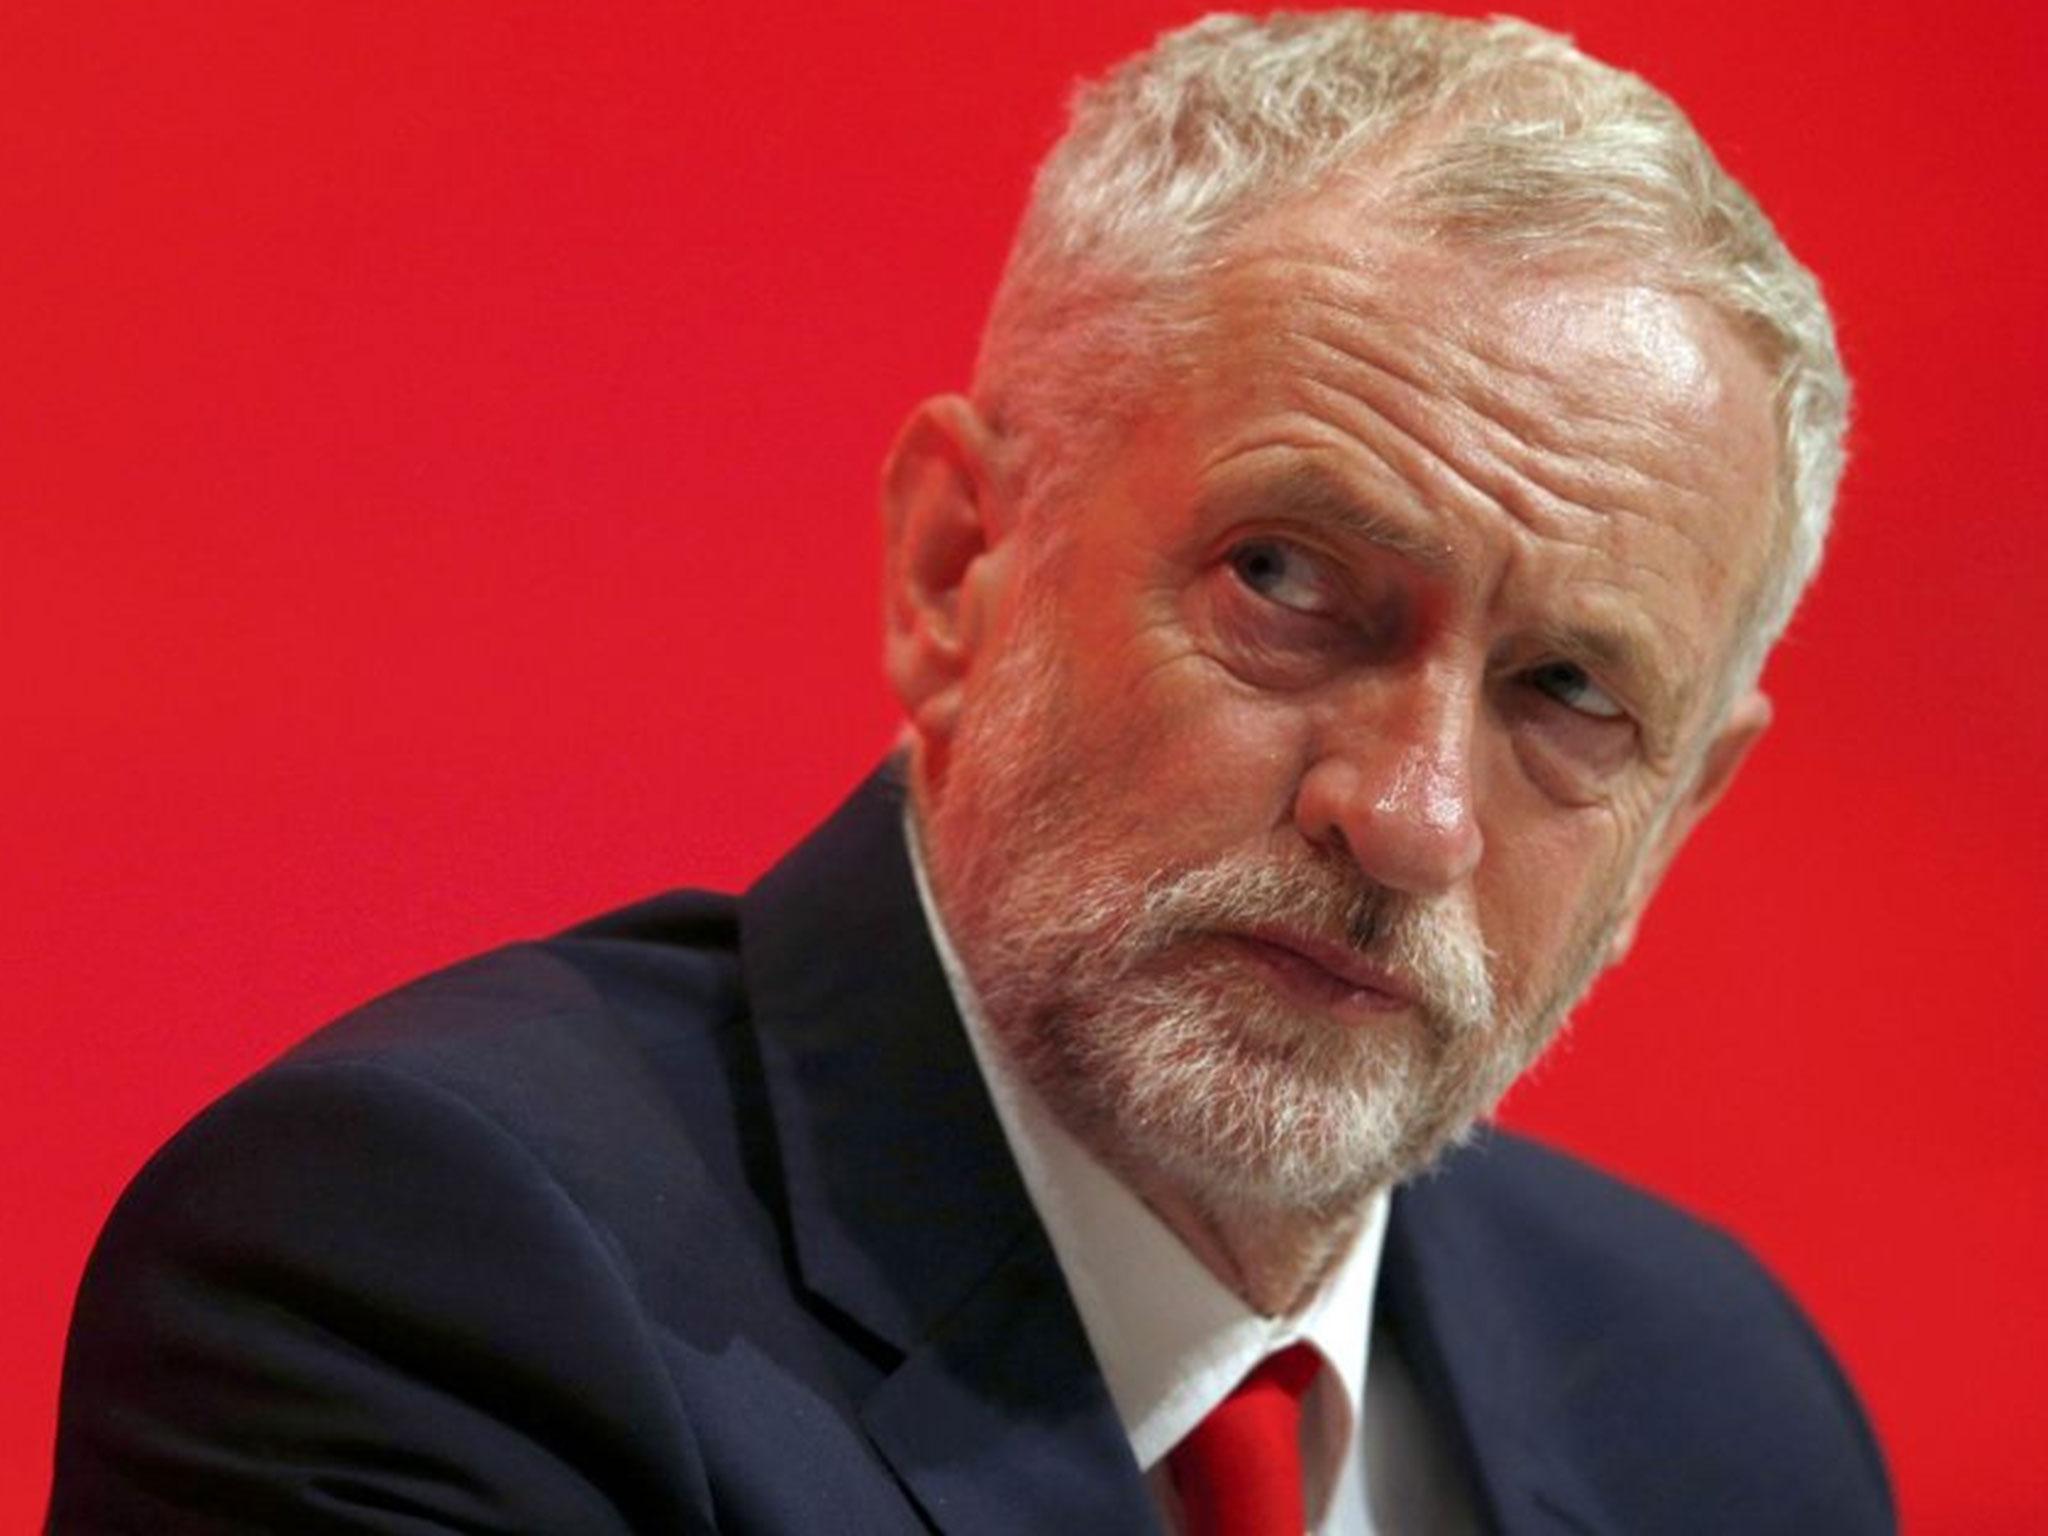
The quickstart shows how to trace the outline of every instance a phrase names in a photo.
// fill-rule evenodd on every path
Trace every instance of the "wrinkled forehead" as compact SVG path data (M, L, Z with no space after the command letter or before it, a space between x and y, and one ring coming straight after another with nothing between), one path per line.
M1775 371L1750 337L1704 299L1681 288L1663 268L1603 251L1596 243L1539 255L1523 247L1496 248L1418 230L1368 193L1306 200L1269 211L1236 232L1207 269L1195 300L1202 330L1240 356L1334 316L1412 342L1421 379L1476 396L1513 392L1558 418L1631 420L1715 446L1728 466L1749 471L1765 499L1774 501L1778 449L1773 401Z
M1744 442L1744 457L1776 454L1770 405L1773 368L1748 336L1677 280L1677 261L1655 262L1602 244L1596 231L1567 246L1493 245L1474 238L1440 233L1395 202L1381 179L1338 182L1259 214L1225 239L1205 272L1196 303L1219 321L1258 311L1257 327L1313 307L1333 307L1433 337L1470 361L1474 376L1487 368L1552 392L1558 409L1613 410L1617 397L1629 397L1644 418Z
M1364 449L1423 466L1408 477L1421 499L1505 507L1533 534L1602 546L1617 580L1643 559L1683 586L1702 658L1726 659L1737 643L1779 548L1781 523L1773 373L1746 337L1709 304L1636 265L1579 252L1534 257L1385 228L1359 207L1311 201L1267 213L1238 231L1192 289L1182 405L1200 417L1196 435L1217 443L1247 423L1342 421Z

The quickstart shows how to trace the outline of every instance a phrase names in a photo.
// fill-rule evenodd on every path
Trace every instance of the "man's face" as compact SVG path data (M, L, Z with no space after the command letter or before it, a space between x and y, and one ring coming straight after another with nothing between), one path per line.
M1355 213L1296 206L1254 224L1203 293L1199 344L1080 493L1009 535L997 579L980 584L957 725L927 744L920 813L942 909L997 1031L1063 1119L1114 1163L1209 1201L1294 1210L1336 1208L1412 1170L1482 1114L1553 1034L1707 797L1691 767L1739 756L1741 728L1709 719L1723 655L1769 544L1776 462L1766 372L1709 310L1607 271L1514 269L1507 261L1357 234Z

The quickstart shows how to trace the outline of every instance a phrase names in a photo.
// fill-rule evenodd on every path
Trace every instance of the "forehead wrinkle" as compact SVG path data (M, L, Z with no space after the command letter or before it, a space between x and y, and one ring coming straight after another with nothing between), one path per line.
M1365 409L1415 452L1396 455L1376 435L1344 430L1344 450L1360 453L1381 466L1415 497L1414 510L1426 516L1440 515L1447 500L1500 513L1538 539L1596 554L1600 542L1586 534L1626 522L1644 524L1659 538L1674 533L1700 543L1691 515L1666 521L1621 499L1582 500L1498 460L1501 484L1475 477L1419 427L1429 412L1396 411L1388 400L1296 371L1287 377L1288 388L1302 395L1327 399L1349 410ZM1385 545L1412 545L1419 563L1442 569L1450 544L1404 528L1394 532L1383 514L1365 510L1344 477L1318 467L1303 470L1298 493L1316 495L1332 518L1365 516L1374 525L1361 530ZM1295 332L1293 338L1437 403L1444 399L1417 376L1307 332ZM1550 517L1535 511L1540 497L1549 502Z
M1540 402L1558 383L1545 375L1531 375L1425 326L1390 323L1397 331L1379 346L1374 316L1318 295L1297 295L1296 302L1327 312L1341 330L1365 344L1348 344L1293 326L1287 333L1310 348L1398 386L1383 396L1303 377L1294 380L1361 403L1423 451L1433 465L1482 502L1542 535L1592 516L1637 516L1626 501L1631 493L1700 497L1696 488L1658 473L1629 452L1647 431L1662 434L1666 429L1645 413L1604 412L1591 407L1579 391L1567 391L1563 404ZM1433 408L1451 406L1475 430L1458 435L1464 463L1425 429ZM1473 366L1423 369L1406 364L1406 358L1426 352L1438 354L1432 361L1469 359ZM1431 344L1425 348L1403 348L1399 332L1419 334ZM1530 388L1520 393L1501 388L1501 381L1527 377ZM1503 453L1489 439L1504 437L1520 453ZM1540 430L1546 421L1563 429L1551 437ZM1407 409L1399 391L1424 407ZM1413 484L1416 476L1389 464Z
M1511 516L1512 512L1488 486L1473 479L1457 461L1443 452L1409 420L1391 412L1383 402L1357 390L1303 374L1289 380L1290 387L1308 395L1338 402L1352 409L1364 407L1409 445L1411 452L1399 456L1368 436L1346 432L1347 446L1354 446L1375 460L1428 504L1433 500L1460 500ZM1301 339L1403 383L1399 374L1366 362L1321 339L1305 337Z
M1605 327L1626 334L1627 345L1597 347L1597 357L1578 356L1586 332L1572 309L1560 312L1544 286L1533 299L1519 292L1539 272L1522 263L1502 264L1483 248L1457 248L1448 296L1439 283L1424 288L1445 312L1442 319L1423 313L1403 291L1405 266L1429 248L1406 239L1339 238L1324 230L1294 234L1291 247L1239 247L1215 269L1218 288L1251 292L1256 307L1322 311L1347 332L1382 327L1393 332L1391 351L1400 356L1439 354L1450 367L1417 371L1440 374L1485 415L1508 409L1541 420L1596 424L1629 431L1664 428L1650 401L1677 381L1687 407L1705 412L1721 392L1713 367L1699 344L1669 312L1694 301L1627 266L1611 269L1613 301L1600 306L1597 318ZM1485 281L1471 297L1500 305L1504 328L1476 327L1457 301L1458 275L1476 265ZM1595 361L1637 374L1646 388L1621 394L1619 407L1608 407L1585 364ZM1572 262L1545 267L1562 284L1601 277L1604 265ZM1523 378L1550 394L1534 409L1524 409L1511 391L1494 384ZM1519 353L1499 343L1518 328L1543 334L1544 347ZM1293 274L1277 280L1261 279L1268 266Z
M1515 518L1540 532L1545 521L1563 526L1590 514L1616 522L1648 522L1677 531L1689 530L1716 505L1713 495L1695 483L1661 473L1630 451L1646 431L1664 435L1667 429L1650 422L1629 423L1616 416L1567 418L1532 409L1511 414L1478 412L1480 420L1520 450L1511 457L1480 441L1473 447L1485 460L1470 471ZM1576 443L1548 440L1541 428L1546 421L1563 423L1580 436ZM1648 506L1659 502L1673 515L1652 518ZM1586 427L1614 426L1614 433L1586 433Z
M1475 443L1467 444L1478 463L1470 467L1440 447L1422 427L1429 412L1403 412L1381 397L1299 374L1289 379L1289 386L1306 396L1327 398L1353 410L1363 407L1413 450L1396 455L1371 435L1346 431L1344 445L1375 460L1418 498L1419 510L1441 512L1447 504L1495 512L1536 539L1591 551L1600 546L1599 534L1624 522L1644 522L1657 534L1665 531L1661 521L1621 499L1580 500L1572 488L1555 488ZM1400 371L1336 348L1341 355L1368 370L1412 389L1418 396L1430 394L1426 387ZM1325 349L1334 346L1323 339L1303 336L1303 340Z
M1473 455L1461 477L1534 533L1576 538L1570 530L1590 513L1612 524L1637 523L1690 544L1719 579L1713 601L1726 602L1730 584L1759 587L1775 541L1731 540L1715 535L1744 510L1729 494L1740 489L1662 473L1658 453L1679 448L1700 433L1708 434L1728 387L1710 359L1713 343L1687 335L1669 306L1695 302L1652 285L1627 287L1602 318L1622 321L1638 352L1650 350L1668 367L1642 370L1645 390L1617 392L1582 383L1571 368L1547 366L1542 355L1519 359L1482 328L1403 319L1374 288L1362 287L1355 306L1324 294L1295 294L1296 301L1327 312L1341 334L1363 335L1363 343L1337 350L1365 365L1379 361L1359 354L1386 329L1393 356L1406 356L1398 338L1414 334L1434 366L1411 373L1384 362L1377 365L1435 403L1453 405L1480 429L1464 440ZM1536 305L1511 302L1511 314L1526 317ZM1775 439L1764 435L1759 450L1775 457ZM1562 339L1574 328L1562 322L1551 329ZM1603 349L1602 355L1627 367L1628 359ZM1503 438L1517 451L1503 454L1496 445ZM1441 380L1441 393L1430 395L1432 376ZM1602 402L1610 396L1625 403L1611 410ZM1771 534L1777 534L1783 519L1771 518ZM1426 437L1408 432L1434 453Z

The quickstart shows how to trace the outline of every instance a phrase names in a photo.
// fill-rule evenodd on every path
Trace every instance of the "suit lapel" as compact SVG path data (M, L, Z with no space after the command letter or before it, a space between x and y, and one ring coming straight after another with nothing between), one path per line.
M1566 1460L1552 1453L1557 1405L1516 1324L1501 1304L1502 1258L1483 1246L1459 1195L1458 1167L1464 1159L1486 1155L1483 1135L1477 1145L1454 1154L1444 1166L1395 1193L1377 1296L1378 1319L1391 1331L1434 1419L1449 1438L1491 1528L1507 1536L1620 1536L1596 1494Z
M865 1419L877 1443L941 1530L960 1533L1157 1532L1156 1517L1044 1237L1029 1233L911 1354L866 1406Z
M979 1076L923 919L901 831L901 791L880 774L744 897L741 907L741 959L763 1057L798 1269L811 1291L902 1357L861 1410L872 1439L937 1527L946 1532L1151 1532L1157 1527L1126 1440Z

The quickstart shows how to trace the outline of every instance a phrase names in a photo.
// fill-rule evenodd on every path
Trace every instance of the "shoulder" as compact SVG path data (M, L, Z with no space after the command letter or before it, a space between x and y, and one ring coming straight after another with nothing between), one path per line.
M1862 1531L1892 1528L1883 1459L1851 1386L1813 1325L1774 1276L1732 1235L1586 1163L1511 1134L1490 1131L1403 1192L1397 1203L1406 1263L1436 1294L1432 1310L1461 1317L1453 1345L1487 1357L1517 1431L1545 1442L1599 1490L1599 1502L1657 1529Z
M750 1050L738 974L733 903L723 896L683 893L656 899L543 941L508 946L436 972L366 1004L313 1035L205 1110L138 1175L122 1206L149 1209L157 1185L253 1177L260 1168L333 1157L362 1172L388 1163L413 1197L477 1174L479 1161L549 1189L617 1241L630 1241L644 1219L672 1223L678 1204L724 1205L747 1184L748 1130L735 1106L749 1101ZM298 1193L308 1227L319 1221L317 1184ZM246 1213L224 1216L246 1228Z
M777 1270L772 1225L750 1196L744 1067L731 903L722 897L668 897L560 937L479 956L377 1000L322 1031L202 1112L133 1180L101 1235L80 1290L65 1367L52 1529L123 1523L182 1530L168 1508L201 1492L223 1510L305 1513L298 1479L377 1482L343 1452L399 1435L424 1469L489 1467L488 1478L451 1477L435 1514L462 1525L493 1500L530 1512L537 1528L606 1530L631 1509L651 1525L681 1529L701 1493L675 1385L649 1342L653 1299L684 1296L715 1310L697 1255L715 1249L737 1270ZM628 1497L561 1473L561 1446L583 1440L642 1453L660 1470Z
M656 898L543 940L504 947L429 975L362 1006L304 1041L202 1116L193 1131L203 1135L217 1122L245 1126L257 1104L283 1097L300 1103L325 1096L369 1099L470 1126L527 1159L578 1203L630 1228L629 1191L659 1186L648 1168L700 1169L718 1182L741 1185L744 1131L734 1114L751 1068L732 898L684 891Z
M1515 1252L1542 1277L1567 1277L1627 1296L1653 1297L1668 1306L1712 1310L1724 1303L1723 1283L1736 1279L1743 1291L1768 1277L1732 1237L1660 1197L1570 1155L1509 1132L1490 1128L1401 1192L1409 1213L1424 1217L1424 1240L1465 1252Z
M376 1063L463 1092L489 1093L492 1081L512 1077L542 1083L553 1069L587 1074L691 1043L695 1036L739 1011L734 904L727 896L686 892L657 898L540 941L510 945L438 971L363 1005L292 1049L277 1065L287 1067Z

